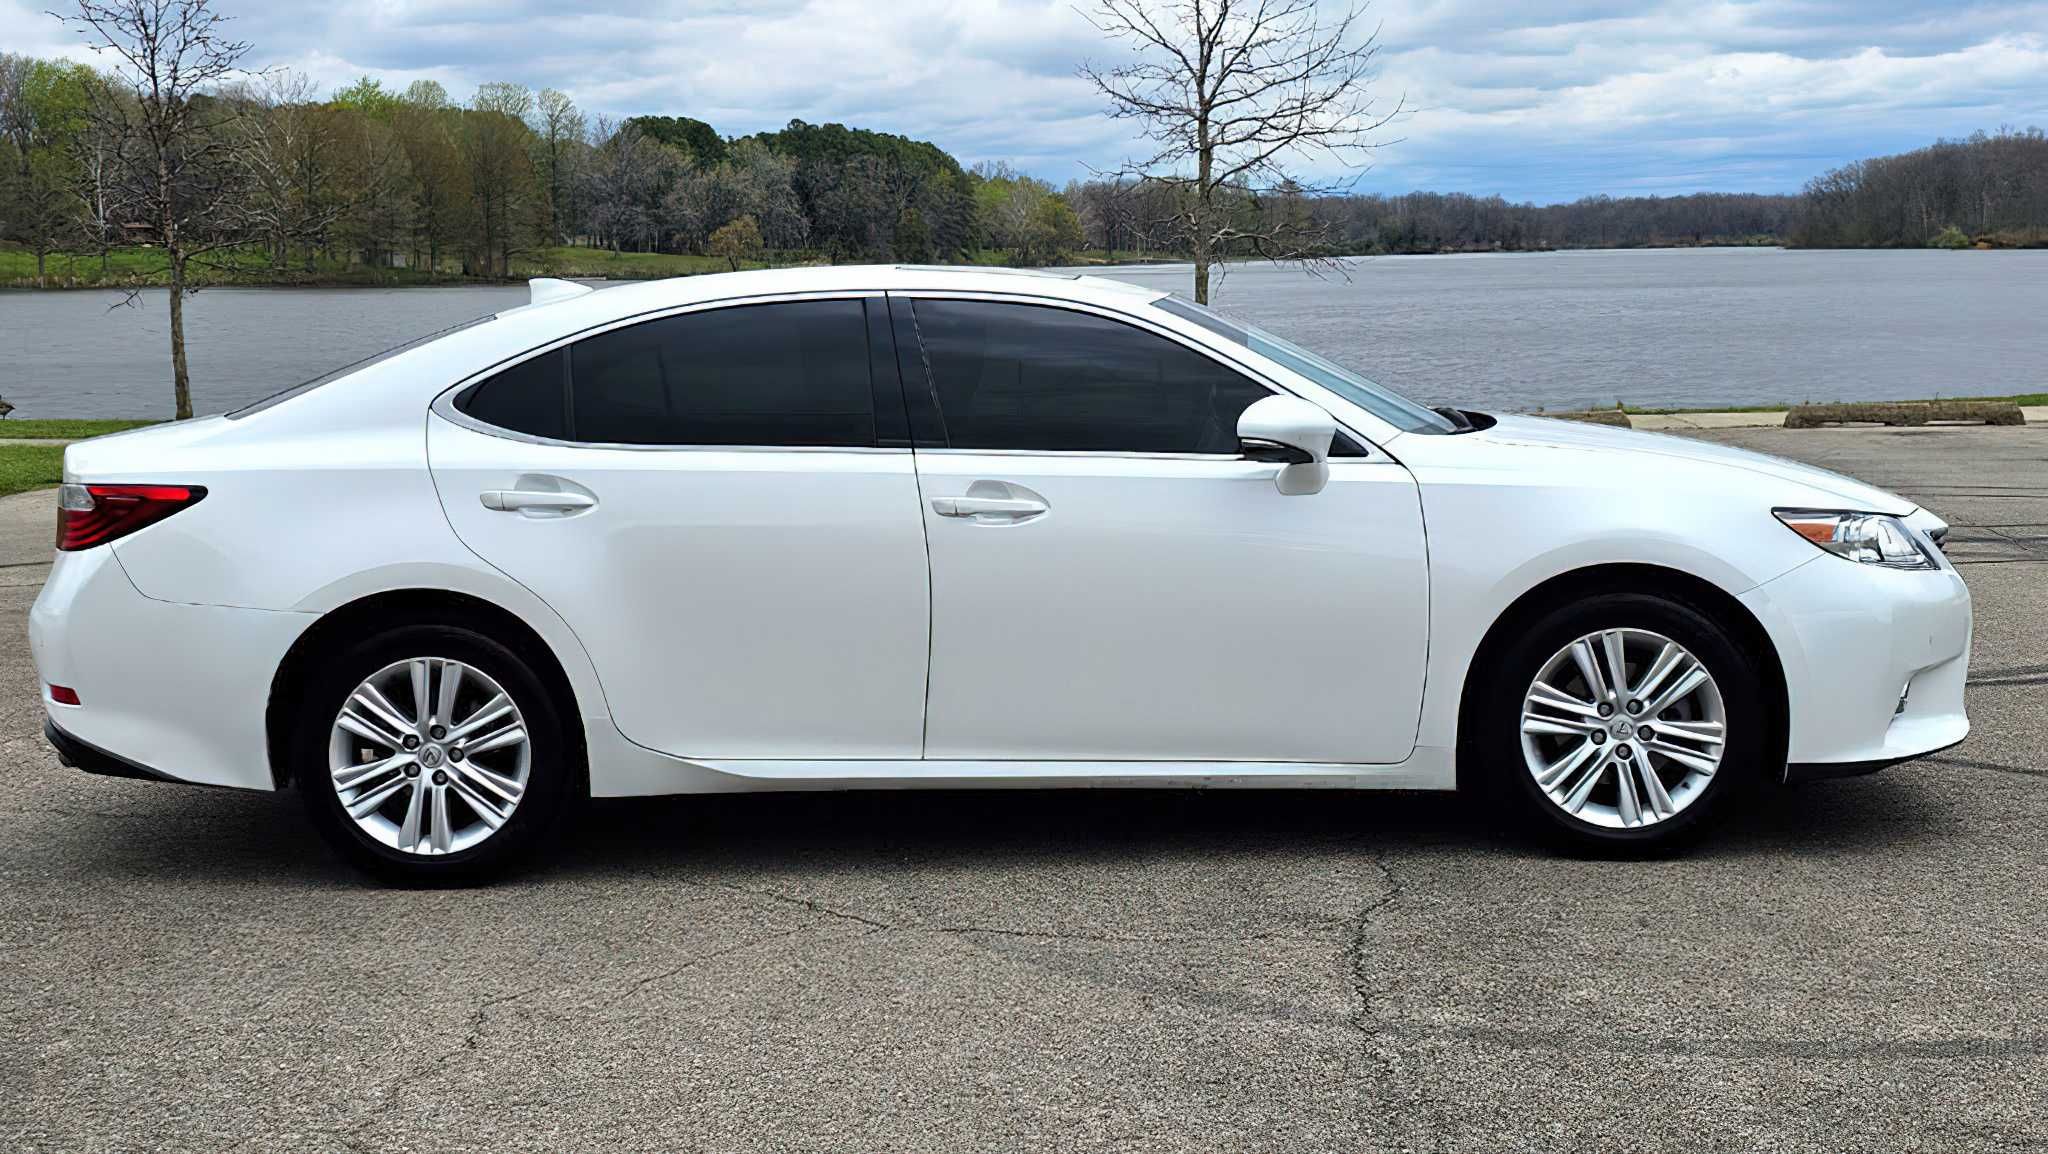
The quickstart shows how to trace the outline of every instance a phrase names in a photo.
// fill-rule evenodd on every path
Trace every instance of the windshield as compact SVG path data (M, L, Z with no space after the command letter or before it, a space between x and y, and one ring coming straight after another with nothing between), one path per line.
M1204 306L1170 296L1152 302L1157 307L1245 347L1315 382L1402 431L1431 434L1455 433L1456 427L1446 418L1308 350L1255 327L1223 316Z

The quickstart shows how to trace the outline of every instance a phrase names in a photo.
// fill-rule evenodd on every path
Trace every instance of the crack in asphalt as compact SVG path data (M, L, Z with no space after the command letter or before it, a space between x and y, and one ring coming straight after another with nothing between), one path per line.
M1322 944L1328 940L1295 934L1261 933L1230 935L1198 935L1178 934L1142 935L1029 929L976 925L932 925L895 923L828 905L809 897L777 891L692 879L671 878L667 879L697 888L726 892L792 905L820 915L865 926L871 932L965 936L984 935L1058 941L1121 944L1163 944L1250 942L1291 942L1303 944Z
M377 1102L361 1120L333 1136L350 1150L363 1149L358 1139L401 1100L396 1090L426 1078L439 1078L450 1062L477 1051L494 1008L517 1002L553 987L558 983L544 983L506 994L495 995L479 1000L469 1013L463 1038L458 1044L424 1064L418 1073L404 1072L396 1074L369 1096ZM635 979L602 1004L606 1006L617 1005L653 983L662 981L709 961L793 936L806 927L795 927L694 956L654 974Z
M805 927L797 927L690 958L679 964L652 975L637 980L610 1000L610 1004L615 1005L633 996L649 985L666 980L698 965L749 949L793 936L801 932Z
M1374 854L1370 862L1381 874L1385 884L1384 892L1376 899L1363 902L1357 917L1354 932L1347 952L1353 987L1360 1006L1353 1018L1353 1026L1370 1037L1376 1037L1383 1031L1377 1027L1377 1015L1374 1002L1381 992L1376 990L1366 974L1366 938L1374 927L1377 915L1402 896L1405 885L1393 871L1383 850Z
M1923 758L1921 760L1937 764L2026 776L2048 776L2048 768L2033 768L1959 757L1937 755Z

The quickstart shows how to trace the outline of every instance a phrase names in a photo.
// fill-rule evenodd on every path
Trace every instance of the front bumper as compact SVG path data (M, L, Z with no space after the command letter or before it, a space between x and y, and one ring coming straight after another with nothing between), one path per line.
M30 614L30 641L41 682L49 736L68 763L100 773L118 765L160 779L261 790L275 789L264 722L272 680L291 644L317 617L312 614L181 604L147 598L136 589L109 547L59 554ZM46 688L53 683L77 690L81 705L52 701Z
M1964 701L1972 628L1971 597L1960 576L1945 562L1933 571L1898 571L1822 555L1741 597L1764 625L1782 662L1788 704L1787 781L1850 776L1939 751L1963 740L1970 730Z

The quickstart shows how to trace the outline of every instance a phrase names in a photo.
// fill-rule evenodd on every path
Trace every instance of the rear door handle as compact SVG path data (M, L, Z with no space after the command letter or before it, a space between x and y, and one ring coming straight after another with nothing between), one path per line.
M480 495L481 502L485 508L497 511L539 511L568 513L590 508L596 505L596 499L588 494L570 491L548 491L513 489L483 491Z
M1012 521L1028 519L1047 512L1049 507L1044 501L1034 499L963 496L934 498L931 503L933 510L940 516Z

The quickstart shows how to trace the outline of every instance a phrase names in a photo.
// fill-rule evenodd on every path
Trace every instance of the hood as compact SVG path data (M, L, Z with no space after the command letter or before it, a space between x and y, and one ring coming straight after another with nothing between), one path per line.
M1481 437L1504 444L1631 453L1721 465L1823 491L1840 499L1843 509L1900 515L1911 513L1916 507L1914 502L1841 474L1766 454L1692 438L1586 423L1520 415L1496 415L1496 423L1490 428L1463 436Z

